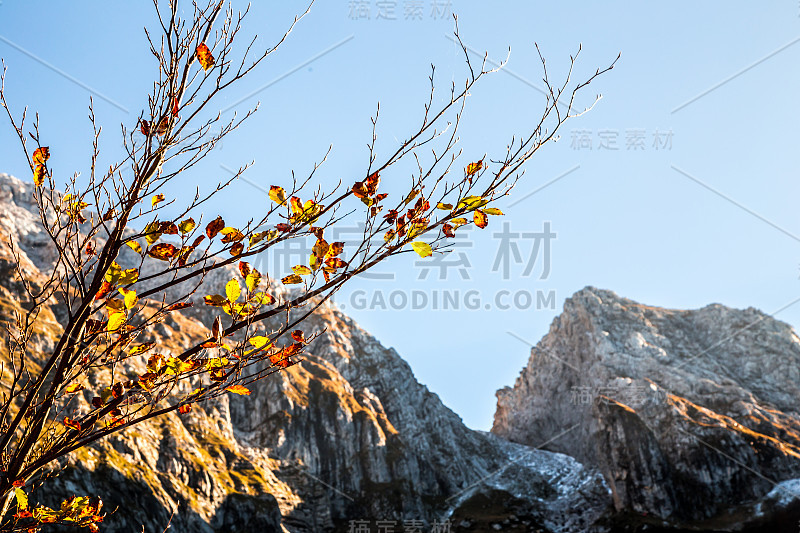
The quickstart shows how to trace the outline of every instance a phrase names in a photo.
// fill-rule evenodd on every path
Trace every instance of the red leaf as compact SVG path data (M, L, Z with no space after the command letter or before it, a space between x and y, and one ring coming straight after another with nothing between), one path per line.
M188 413L192 410L192 406L188 404L185 404L180 406L178 410L180 414L184 414Z
M211 240L225 227L225 223L221 216L219 216L215 219L206 226L206 234Z

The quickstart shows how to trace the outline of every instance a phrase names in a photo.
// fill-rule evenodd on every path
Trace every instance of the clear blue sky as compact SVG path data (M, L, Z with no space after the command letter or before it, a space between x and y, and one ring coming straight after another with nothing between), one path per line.
M532 43L538 42L556 78L580 42L584 45L576 76L585 75L623 53L616 69L588 88L581 103L588 103L597 92L605 96L591 113L565 125L561 141L539 153L512 197L499 206L506 212L460 251L469 259L466 281L455 267L440 281L435 270L423 281L411 255L398 258L379 272L397 273L393 281L361 280L336 299L369 331L408 360L417 375L472 427L484 429L491 425L496 389L512 383L528 359L529 347L519 337L535 344L547 330L567 296L589 284L653 305L693 309L713 302L774 312L800 297L800 230L797 171L800 8L796 1L765 2L589 3L480 2L452 0L466 44L499 60L512 48L508 72L499 72L473 91L461 136L466 160L500 150L512 135L526 132L542 105L541 72ZM409 133L425 102L430 62L438 66L440 89L465 77L463 58L449 39L453 20L433 14L449 2L421 0L422 20L405 17L414 2L393 1L395 20L377 17L380 1L371 0L369 18L357 18L354 2L320 1L274 57L220 104L223 108L268 85L235 109L260 101L263 107L253 120L225 142L190 180L211 185L226 175L223 168L257 160L247 179L265 185L286 183L290 170L307 171L332 142L334 151L320 178L326 183L361 178L366 164L371 115L381 101L380 145L385 152ZM44 138L52 150L51 166L63 176L87 169L91 135L85 109L93 92L108 160L119 152L119 123L132 127L145 99L155 69L141 29L155 20L147 2L55 2L4 0L0 5L0 54L9 66L6 85L11 103L41 112ZM528 276L523 274L534 240L520 237L516 242L523 263L509 262L509 280L493 269L504 219L517 234L541 232L546 221L554 233L549 275L542 280L542 255ZM256 3L245 30L273 40L304 4L295 0ZM231 223L263 208L268 199L256 188L241 180L219 200L218 208ZM555 309L496 309L494 296L504 290L524 296L555 293ZM362 309L361 291L395 297L395 305L416 291L429 299L424 309ZM28 179L29 172L7 127L0 128L0 170ZM433 294L460 297L460 310L432 310ZM482 292L481 310L466 310L463 299L469 289ZM800 324L800 302L776 315L794 325ZM516 201L562 175L559 180L512 206Z

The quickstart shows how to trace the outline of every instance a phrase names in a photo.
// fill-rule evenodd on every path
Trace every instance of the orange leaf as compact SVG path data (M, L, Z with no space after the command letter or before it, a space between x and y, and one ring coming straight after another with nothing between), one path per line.
M112 284L107 281L103 281L103 282L95 297L95 301L106 297L113 287Z
M68 427L77 431L81 431L81 426L79 422L73 419L69 418L65 418L63 422L66 427Z
M173 116L177 116L179 112L179 105L177 97L173 97L173 103L172 112Z
M282 232L287 232L291 230L291 225L283 223L280 223L276 225L276 229L277 229Z
M488 225L488 217L483 211L479 210L475 210L474 215L474 221L476 226L482 229Z
M41 164L42 166L48 160L50 156L49 151L49 147L40 147L35 150L32 157L34 163L37 165Z
M291 333L292 340L293 339L298 342L305 342L304 332L301 330L296 330Z
M193 303L189 302L179 302L174 304L173 304L166 308L166 311L174 311L179 310L193 306Z
M249 263L248 263L244 261L240 261L238 265L239 270L242 276L242 277L246 278L248 276L251 271L251 267L250 267Z
M150 125L149 121L144 120L140 120L140 130L143 135L148 136L150 135Z
M147 255L159 260L163 260L167 261L173 257L178 253L178 249L174 245L166 243L161 243L154 246L148 250Z
M472 176L478 172L483 168L483 159L480 160L480 161L472 163L469 164L466 169L467 176Z
M208 70L214 66L215 60L211 52L208 47L205 43L200 43L197 47L196 52L197 58L201 65L204 70Z
M225 226L224 221L220 215L216 219L209 223L206 227L206 235L210 238L208 239L213 239Z
M234 257L238 256L242 253L244 248L244 244L240 242L238 242L232 246L230 250L230 254Z
M233 385L228 387L224 390L226 390L233 393L241 395L250 395L251 391L245 387L241 385Z
M291 274L281 279L282 283L287 285L296 284L302 283L302 277L296 274Z
M188 413L192 410L192 406L188 404L185 404L180 406L178 410L180 414L184 414Z
M443 234L447 237L453 238L455 236L454 229L452 225L448 223L445 223L442 228Z
M43 184L46 174L46 170L44 164L37 164L35 167L33 177L35 185L40 186Z

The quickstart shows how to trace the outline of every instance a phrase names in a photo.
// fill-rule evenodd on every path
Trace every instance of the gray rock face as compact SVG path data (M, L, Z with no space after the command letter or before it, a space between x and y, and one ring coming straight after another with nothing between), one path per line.
M104 531L162 531L171 517L171 532L276 531L307 532L347 531L350 520L366 520L374 530L378 520L394 520L399 531L405 521L419 521L428 532L434 521L456 520L451 530L480 531L506 522L530 530L576 532L603 529L595 525L611 507L611 495L599 472L564 455L513 444L488 433L472 431L429 390L417 382L408 364L331 305L323 305L303 327L307 335L320 331L303 362L253 385L251 397L230 396L195 408L187 415L170 415L135 426L75 454L46 493L34 492L31 498L55 505L60 498L74 494L100 494L109 508L117 510L105 520ZM173 315L158 327L159 352L170 355L203 338L215 316L215 309L199 305ZM30 235L42 235L29 214L31 187L6 176L0 176L0 190L14 193L0 204L0 226L13 234L19 220ZM34 276L53 263L42 248L25 243L21 245ZM199 293L220 292L228 280L238 274L232 269L210 275ZM108 379L99 372L83 394L86 402ZM35 340L45 353L60 327L54 317L49 337ZM124 369L132 375L143 373L145 357ZM0 248L0 266L14 262L5 248ZM14 307L14 284L0 285ZM271 293L278 298L287 296L283 288L272 285Z
M553 439L547 448L567 454L586 465L600 469L612 492L615 509L629 522L683 528L725 530L766 523L793 508L796 514L800 495L791 479L800 477L800 339L790 326L753 309L737 310L714 304L695 311L669 310L642 305L605 290L586 288L566 301L562 315L555 319L548 334L532 349L529 361L513 387L497 391L498 403L492 432L517 443L532 444ZM798 529L795 518L790 530Z

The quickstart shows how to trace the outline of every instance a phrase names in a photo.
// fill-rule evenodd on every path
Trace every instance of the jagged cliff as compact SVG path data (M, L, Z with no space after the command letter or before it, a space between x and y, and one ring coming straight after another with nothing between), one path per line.
M800 465L800 339L790 326L754 309L736 310L715 304L693 311L669 310L642 305L605 290L586 288L566 301L563 313L554 321L548 334L532 349L529 361L513 387L499 390L493 433L518 443L534 443L567 432L548 446L601 470L613 494L614 505L626 522L712 530L748 528L776 532L783 521L787 531L797 531L798 478Z
M603 532L608 531L796 531L800 512L800 340L790 327L753 309L740 311L714 305L695 311L674 311L644 306L602 290L587 288L571 297L512 388L501 390L492 434L470 430L421 383L396 351L383 346L334 306L324 304L304 328L308 334L320 332L302 363L253 386L251 397L227 396L186 413L149 421L72 455L53 482L31 496L49 505L71 494L99 494L112 512L102 530L162 532L169 521L175 532L349 531L350 521L361 520L372 532L383 519L397 531L431 530L434 522L448 521L451 531ZM0 173L0 232L14 236L25 272L34 277L52 268L55 258L30 200L32 186ZM211 309L200 305L172 315L157 330L161 352L170 353L205 336L214 316ZM20 287L11 274L14 260L5 241L0 239L0 322L20 307ZM57 300L43 311L32 348L46 353L60 334L64 314ZM217 292L237 271L215 271L205 280L209 292ZM144 360L131 363L130 373L143 373ZM284 288L273 285L270 292L280 297ZM91 379L104 384L108 379L99 374ZM545 442L549 452L532 448Z
M117 509L105 522L104 531L162 531L172 515L171 530L184 532L271 531L347 531L350 520L365 520L373 529L379 520L394 520L399 531L405 521L417 521L428 531L434 522L450 521L453 530L483 531L494 526L517 531L588 531L610 508L610 494L599 473L564 455L512 444L488 433L472 431L429 390L417 382L411 370L395 351L384 347L333 306L324 305L303 329L309 334L321 332L302 363L253 386L250 398L226 397L183 415L169 415L134 427L74 455L47 491L36 491L32 497L51 504L67 494L101 494L108 509ZM30 185L0 174L0 227L14 236L23 251L21 260L32 275L52 267L53 258L32 210ZM202 338L213 320L213 309L200 305L173 316L158 326L160 350L167 353ZM36 338L37 348L45 352L59 333L59 302L52 302L49 328ZM0 280L1 312L8 316L20 297L15 282L8 276ZM214 272L205 281L209 291L218 292L235 270ZM0 269L9 273L12 259L6 245L0 245ZM143 373L144 358L128 370ZM278 297L283 288L273 286L271 292Z

